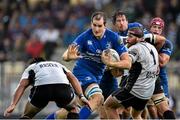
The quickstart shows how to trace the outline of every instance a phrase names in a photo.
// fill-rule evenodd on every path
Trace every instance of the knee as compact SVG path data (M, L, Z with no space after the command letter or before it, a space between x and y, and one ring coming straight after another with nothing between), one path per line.
M91 109L93 110L98 108L98 107L102 106L104 102L104 98L102 94L95 94L89 98L90 106Z
M169 110L169 105L168 107L167 101L162 101L160 104L156 105L156 107L159 113L162 114L166 111Z
M97 103L97 105L102 105L104 102L104 98L102 94L96 94L92 96L93 101L92 99L92 101L95 103ZM91 101L91 97L90 100Z

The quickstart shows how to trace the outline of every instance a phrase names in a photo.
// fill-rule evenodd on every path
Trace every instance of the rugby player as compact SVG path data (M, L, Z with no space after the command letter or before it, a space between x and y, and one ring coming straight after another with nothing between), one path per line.
M31 61L29 66L27 67L23 73L19 83L17 87L13 96L13 98L9 107L5 110L4 115L6 117L7 117L12 113L23 94L27 87L31 85L32 85L31 91L24 111L21 117L23 119L31 119L45 107L50 101L54 101L59 108L64 108L68 110L69 112L67 116L67 118L71 119L75 118L79 118L78 110L77 107L77 103L75 100L75 94L72 88L73 87L77 95L83 103L89 105L89 104L88 100L84 97L82 89L79 82L75 76L66 67L59 63L54 61L47 61L44 59L40 57L41 58L35 58ZM70 83L72 86L71 88Z

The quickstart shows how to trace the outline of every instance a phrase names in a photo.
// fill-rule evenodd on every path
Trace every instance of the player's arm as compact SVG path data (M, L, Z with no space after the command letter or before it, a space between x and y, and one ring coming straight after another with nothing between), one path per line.
M88 101L84 96L81 86L78 80L72 73L73 72L67 71L65 73L68 79L76 92L78 96L82 102L89 106L90 105Z
M29 80L25 79L22 79L19 83L17 87L13 96L13 98L9 107L5 110L4 115L5 117L9 116L10 113L14 111L12 110L14 110L16 105L19 101L23 94L25 90L29 85Z
M108 65L107 66L121 69L130 69L131 67L131 61L127 52L122 53L122 55L120 57L120 61L112 61L109 55L106 54L104 50L102 53L102 54L101 58L104 64Z
M79 82L78 83L78 79L70 72L66 72L66 75L71 84L75 90L78 96L82 94L83 94L83 92Z
M157 51L159 51L163 46L165 42L166 38L164 36L152 34L153 33L147 33L149 34L145 34L144 37L145 41L146 41L152 44L156 47Z
M160 67L163 67L164 66L169 62L171 54L172 54L173 49L173 45L171 41L167 40L160 51L159 52L159 61Z
M158 52L161 48L162 48L165 42L166 38L164 36L156 35L155 36L155 46Z
M160 67L162 67L166 65L167 65L168 61L169 63L170 57L170 56L164 53L159 53L159 61Z

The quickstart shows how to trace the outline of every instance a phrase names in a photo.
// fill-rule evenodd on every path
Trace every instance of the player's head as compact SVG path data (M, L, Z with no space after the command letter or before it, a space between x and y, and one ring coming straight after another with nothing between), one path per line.
M47 61L42 57L35 57L37 58L32 58L29 62L29 64L38 63L38 62Z
M141 27L143 30L144 28L142 24L138 22L134 22L129 24L131 25L129 29L135 27Z
M102 12L94 12L91 17L91 26L94 36L98 38L101 37L103 36L101 35L103 35L105 31L106 17L104 13Z
M128 47L134 44L135 44L143 39L144 33L142 28L140 27L132 27L134 28L130 28L128 31L128 38L127 39Z
M117 12L116 10L112 16L112 21L114 25L117 30L118 31L122 31L120 32L125 31L128 29L128 21L126 17L125 13L118 9Z
M152 19L150 23L150 32L155 33L153 34L158 34L158 35L162 34L164 27L164 20L160 19L162 18L156 17Z

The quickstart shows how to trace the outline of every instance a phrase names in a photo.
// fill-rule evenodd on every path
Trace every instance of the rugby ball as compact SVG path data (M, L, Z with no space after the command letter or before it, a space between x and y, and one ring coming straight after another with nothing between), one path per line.
M115 62L120 61L120 57L116 50L112 49L107 49L105 52L110 55L111 59L111 60Z

